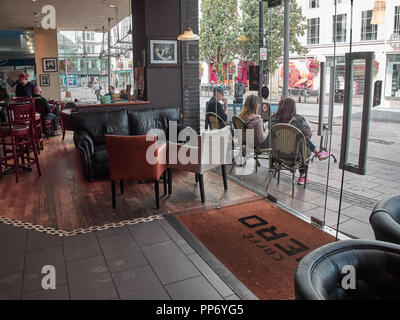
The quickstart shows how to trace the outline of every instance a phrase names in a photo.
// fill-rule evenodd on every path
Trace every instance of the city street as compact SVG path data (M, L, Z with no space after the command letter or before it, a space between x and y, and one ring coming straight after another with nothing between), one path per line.
M377 107L372 110L370 128L367 167L367 173L364 177L345 171L344 178L341 211L341 216L338 230L352 237L374 239L373 231L369 223L369 217L373 208L378 201L398 193L400 186L400 110L393 109L389 110ZM296 184L294 198L291 197L291 174L282 171L280 185L275 184L277 179L273 179L268 192L277 198L280 204L288 207L310 218L315 217L321 220L325 217L326 226L336 229L338 217L340 193L342 180L342 172L339 168L339 162L334 162L332 157L330 160L312 162L309 169L310 182L305 190L300 186ZM261 193L265 193L269 164L267 160L261 160L261 168L249 175L233 176L239 182L246 184ZM361 107L353 107L352 125L349 158L352 163L357 163L361 129ZM343 105L335 104L334 119L335 126L333 127L331 151L339 161L341 144ZM305 116L309 120L318 120L318 104L302 104L298 103L297 108L297 113ZM317 136L317 124L309 124L313 130L312 142L318 146L321 138ZM201 97L201 106L204 110L209 97ZM201 128L204 128L205 112L201 110ZM327 188L328 165L330 166L329 175L329 183ZM228 97L228 103L232 102L232 97ZM328 192L327 202L324 199ZM328 205L325 212L325 201ZM298 172L295 179L297 184ZM324 110L328 112L328 105Z

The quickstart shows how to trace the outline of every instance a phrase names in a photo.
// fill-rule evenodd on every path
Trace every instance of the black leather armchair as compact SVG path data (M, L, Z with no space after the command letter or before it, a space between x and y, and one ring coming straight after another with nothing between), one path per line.
M375 238L378 240L400 244L400 195L397 195L388 199L380 201L373 210L369 220L375 234Z
M312 251L301 260L296 271L295 278L295 291L296 299L301 300L364 300L387 299L400 299L400 245L380 241L362 240L347 240L328 244ZM355 271L355 289L347 289L342 282L348 283L347 278L343 279L350 274L342 268L346 266L353 266Z
M179 108L167 108L165 109L123 110L111 111L81 112L76 112L71 114L71 124L74 131L74 142L77 149L81 151L81 155L84 171L86 176L90 181L107 179L109 175L108 162L108 158L105 141L105 134L118 135L145 135L152 129L160 129L164 131L168 140L169 121L174 121L179 122L180 118ZM184 127L178 124L178 131Z

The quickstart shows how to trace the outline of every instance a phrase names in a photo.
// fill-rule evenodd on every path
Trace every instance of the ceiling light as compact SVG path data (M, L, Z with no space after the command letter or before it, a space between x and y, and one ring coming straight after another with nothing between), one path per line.
M117 6L114 4L109 4L109 7L114 8Z
M179 35L177 39L181 41L195 41L199 40L199 36L198 35L193 33L192 29L189 27L187 27L184 32L183 34Z

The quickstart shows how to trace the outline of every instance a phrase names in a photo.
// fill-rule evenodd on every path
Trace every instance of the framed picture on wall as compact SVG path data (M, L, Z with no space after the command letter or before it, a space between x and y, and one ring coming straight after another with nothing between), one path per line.
M158 66L163 67L168 66L170 67L179 66L179 52L178 41L173 39L148 39L148 48L147 52L149 53L148 66Z
M48 74L40 74L40 86L50 86L50 75Z
M43 58L43 72L58 72L58 69L57 58Z

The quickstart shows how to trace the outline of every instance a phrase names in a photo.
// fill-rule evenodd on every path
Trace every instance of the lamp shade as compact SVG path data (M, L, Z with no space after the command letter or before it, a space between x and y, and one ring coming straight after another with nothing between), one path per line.
M192 29L189 27L187 27L184 32L183 34L179 35L177 39L181 41L195 41L199 40L199 36L198 35L193 33Z

